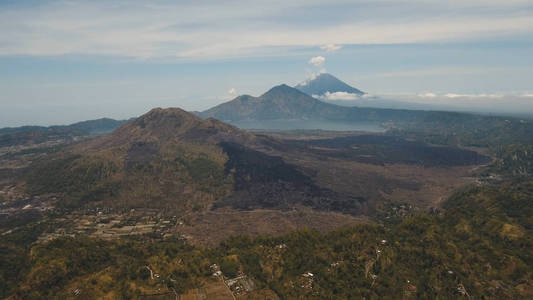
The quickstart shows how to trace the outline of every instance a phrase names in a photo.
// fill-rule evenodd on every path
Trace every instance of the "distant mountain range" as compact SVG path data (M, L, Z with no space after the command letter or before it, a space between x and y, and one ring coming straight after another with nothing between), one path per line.
M240 121L288 120L317 120L351 122L374 122L378 123L389 122L408 122L425 119L428 115L437 114L454 114L452 113L428 112L424 111L359 107L347 107L321 101L297 89L283 84L272 88L261 96L257 97L246 95L239 96L232 100L221 104L202 112L196 113L203 118L215 118L225 122L236 124Z
M347 110L341 107L323 102L316 99L301 91L284 84L274 87L259 97L255 97L247 95L240 96L228 102L224 103L202 112L198 114L204 118L211 117L226 121L251 120L299 119L321 118L322 119L341 119L345 117Z
M430 142L441 143L463 143L473 145L487 145L501 143L513 140L517 135L529 138L532 128L530 121L501 116L490 116L460 112L428 110L415 110L365 107L357 106L352 107L335 105L318 100L299 90L285 85L281 85L273 88L259 97L246 96L240 96L228 102L219 105L197 114L204 118L215 118L242 128L261 129L321 129L325 130L366 131L370 130L357 124L370 124L392 132L401 132L416 136L423 134ZM344 129L336 129L335 124L349 125ZM439 136L438 140L433 140L429 137L433 135ZM272 125L281 124L278 127Z
M407 109L398 107L390 108L385 107L394 105L383 99L375 99L364 95L357 100L366 104L361 106L344 106L319 100L301 90L306 90L310 93L328 91L325 93L351 93L362 95L361 91L351 87L329 74L322 74L305 84L301 84L294 88L284 84L274 87L259 97L244 95L201 112L193 112L203 119L214 118L241 128L266 129L314 129L337 130L372 130L397 129L401 128L419 131L423 129L427 131L438 130L443 126L453 127L455 131L463 131L465 126L475 127L485 131L489 123L497 127L506 121L506 117L494 117L463 113L444 111L437 111L427 108L423 110L417 110L410 105ZM71 141L78 137L107 133L130 120L97 119L64 126L52 126L48 127L30 126L0 129L0 146L12 146L50 141ZM343 126L334 126L327 128L330 124L340 124ZM364 123L368 125L367 127L356 125ZM372 107L381 104L385 104L381 107ZM514 120L513 125L520 120ZM274 123L280 126L270 126Z
M322 73L317 76L300 84L293 88L284 84L274 87L259 97L243 95L202 112L198 113L202 118L212 117L229 122L256 120L324 120L347 121L375 121L376 110L368 111L363 108L362 115L354 109L344 107L335 103L331 103L324 97L332 95L349 95L357 98L366 94L362 91L352 87L328 73Z
M70 140L76 137L102 134L109 133L129 120L117 120L106 118L99 119L84 121L68 125L58 125L46 127L44 126L30 126L14 127L0 128L0 147L5 146L13 146L34 143L40 143L52 140Z
M35 131L42 131L40 132L51 131L49 132L56 131L55 132L72 130L73 131L77 131L81 133L89 134L106 133L110 132L129 120L118 120L107 118L99 118L101 119L89 120L75 123L68 125L39 126L30 126L12 127L0 128L0 135L7 134L12 134L24 132Z

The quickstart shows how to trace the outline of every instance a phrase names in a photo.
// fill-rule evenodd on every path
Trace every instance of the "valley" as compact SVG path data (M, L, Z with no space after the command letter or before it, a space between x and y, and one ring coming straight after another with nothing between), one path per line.
M302 119L288 120L283 119L279 120L244 120L231 122L236 126L243 129L252 130L269 130L273 131L280 130L317 130L317 129L329 131L354 131L377 132L384 132L386 129L377 122L364 122L334 121L300 120Z
M183 111L169 110L155 110L110 135L87 140L38 144L6 149L2 162L2 195L1 213L9 223L33 210L43 220L54 222L54 227L38 239L44 241L63 236L89 236L101 238L116 238L127 235L152 235L161 238L173 236L197 244L215 244L237 234L258 235L281 235L300 229L308 228L325 232L341 227L370 222L381 222L380 216L393 214L390 207L401 207L409 214L437 209L452 192L463 186L480 182L472 170L489 163L491 158L470 150L447 146L434 146L381 133L302 130L248 132L216 123L206 123ZM92 172L75 174L80 167ZM167 131L169 125L178 131ZM151 130L148 135L141 130Z

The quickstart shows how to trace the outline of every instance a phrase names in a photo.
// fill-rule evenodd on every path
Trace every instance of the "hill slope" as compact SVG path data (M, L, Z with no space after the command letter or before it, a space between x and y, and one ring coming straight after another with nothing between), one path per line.
M234 127L213 119L205 120L177 108L171 109L154 109L137 119L122 126L111 134L72 146L62 155L33 166L27 180L29 189L32 194L52 193L64 198L58 205L77 207L95 204L101 204L114 207L154 207L184 210L191 209L194 205L201 206L230 193L231 189L231 179L224 171L224 164L227 158L217 143L224 141L237 141L244 144L253 140L253 136Z
M309 176L303 173L298 167L285 163L282 158L270 155L257 150L268 146L266 142L278 143L266 137L261 138L214 119L203 120L197 116L177 108L165 109L155 109L131 122L127 123L109 135L75 145L63 154L30 166L26 181L29 193L35 195L54 194L61 198L59 205L74 208L97 206L120 208L164 208L170 211L184 212L222 206L248 209L264 207L277 208L289 208L297 204L301 204L326 210L335 209L355 214L359 205L353 197L342 197L333 192L317 187Z
M329 299L375 299L391 297L405 299L530 299L533 295L532 273L533 245L531 221L533 189L531 181L516 183L505 183L492 187L482 187L458 193L446 203L446 211L438 214L420 214L380 226L369 224L346 228L325 234L307 230L296 232L280 237L261 237L256 239L240 236L225 241L215 248L195 247L178 240L148 237L108 240L80 237L74 238L66 237L47 243L25 245L19 242L20 231L5 234L0 249L0 263L5 267L0 269L0 296L9 299L67 299L77 292L83 300L107 297L175 299L177 293L190 297L197 291L206 289L216 283L221 284L218 278L213 278L210 266L217 264L226 278L233 278L240 270L253 281L257 291L239 293L239 298L266 299L299 299L306 298ZM272 297L252 297L264 289L271 290ZM28 235L39 228L27 226ZM151 270L160 275L151 278Z

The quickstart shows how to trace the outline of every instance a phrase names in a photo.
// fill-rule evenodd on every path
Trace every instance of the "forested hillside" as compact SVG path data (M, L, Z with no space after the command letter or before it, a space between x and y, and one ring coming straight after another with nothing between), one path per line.
M77 293L83 299L102 297L118 299L136 298L159 291L171 295L184 293L190 289L209 285L212 280L210 265L217 264L228 278L243 274L254 280L256 294L273 292L282 298L396 298L480 298L511 299L533 297L533 273L530 267L533 262L533 181L517 180L493 186L473 188L458 192L444 204L446 211L418 215L381 225L362 225L325 234L303 230L279 238L263 237L252 239L245 237L235 237L212 249L191 246L180 240L154 240L150 235L109 241L86 238L61 238L45 244L32 245L36 232L49 229L53 224L29 225L23 230L5 235L1 250L1 296L10 299L65 299ZM157 278L152 278L148 269L158 273Z
M406 127L392 131L393 135L355 135L330 138L282 140L246 132L213 119L204 120L178 109L156 109L107 136L71 145L41 158L21 170L9 169L5 178L21 178L21 186L30 197L7 200L18 185L7 186L0 195L2 205L0 257L0 298L12 299L173 299L177 296L216 299L234 296L238 299L398 299L454 299L461 298L516 299L533 297L533 182L531 178L531 147L528 122L517 120L502 121L497 119L482 131L467 121L446 128L451 119L435 120L433 133L422 127ZM224 218L223 212L275 208L281 213L290 210L305 216L299 205L311 210L334 211L355 215L363 211L366 201L348 193L334 192L337 173L326 173L335 163L355 167L350 183L365 180L363 170L398 171L397 167L407 168L405 172L463 168L476 170L471 181L429 210L412 209L416 203L394 201L385 198L403 185L380 190L383 200L376 202L367 222L326 232L300 228L289 233L248 236L237 235L245 229L238 217L227 222L240 224L233 236L218 244L203 244L180 231L190 225L190 215L200 211ZM215 233L221 230L211 218L209 228ZM404 191L419 191L421 184L414 184ZM463 146L484 146L481 150L464 149ZM25 209L41 202L47 205ZM493 161L479 152L491 154ZM349 188L342 186L339 191L348 192Z

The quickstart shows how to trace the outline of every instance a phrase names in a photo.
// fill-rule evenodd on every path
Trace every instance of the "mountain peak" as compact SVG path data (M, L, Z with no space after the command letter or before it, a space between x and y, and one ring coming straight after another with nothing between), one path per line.
M340 80L334 76L328 73L321 73L315 76L314 77L299 84L295 88L311 96L316 95L321 96L328 92L330 93L343 92L359 95L363 95L365 93L353 87Z
M133 121L125 124L109 135L88 142L85 146L94 149L107 149L129 145L139 142L145 142L156 143L160 145L192 141L204 144L215 144L222 141L238 141L245 143L253 139L252 135L235 127L212 118L204 120L194 114L178 108L155 108Z
M289 91L295 89L285 84L281 84L276 86L275 86L270 89L270 90L265 93L266 94L273 91Z
M339 80L339 79L331 74L323 72L324 73L320 73L313 79L320 79L327 78L332 79Z
M298 95L303 94L302 92L296 89L285 84L280 84L282 85L275 86L269 90L260 97L264 98L277 97L287 95Z
M153 125L159 126L163 123L167 123L172 122L176 126L180 127L183 123L188 122L200 122L202 119L193 114L179 108L154 108L134 121L135 124L139 125L144 128L148 125L155 124Z

